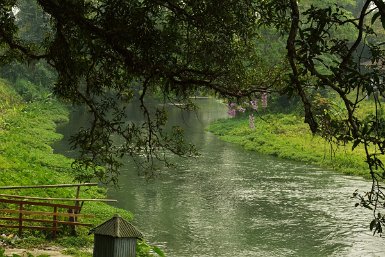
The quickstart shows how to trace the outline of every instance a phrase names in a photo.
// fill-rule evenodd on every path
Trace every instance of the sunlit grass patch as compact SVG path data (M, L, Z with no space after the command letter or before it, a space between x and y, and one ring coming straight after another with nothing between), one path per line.
M248 119L242 118L225 119L216 122L210 125L209 130L224 140L230 142L242 145L245 149L292 160L301 161L326 167L335 169L346 174L353 174L368 177L369 173L365 161L365 153L362 149L358 148L352 151L352 144L341 145L331 144L319 136L311 134L310 130L303 121L303 118L293 114L269 114L261 116L255 118L255 130L249 128Z

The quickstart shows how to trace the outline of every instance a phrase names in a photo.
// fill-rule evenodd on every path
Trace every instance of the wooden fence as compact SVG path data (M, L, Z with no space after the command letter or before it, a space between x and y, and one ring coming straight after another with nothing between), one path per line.
M96 201L113 202L117 200L109 199L83 199L79 198L80 194L80 187L85 186L96 186L96 183L87 183L85 184L71 184L49 185L27 186L16 186L0 187L0 189L14 189L37 188L48 188L71 187L76 187L76 198L51 198L24 196L4 194L0 194L0 205L3 206L0 210L0 221L0 227L18 229L18 234L21 238L24 229L40 230L51 231L54 239L57 235L57 233L60 229L61 225L68 225L72 233L74 233L76 226L92 226L92 224L79 222L79 218L84 217L94 217L94 215L79 214L85 201ZM47 201L65 201L73 202L73 204L67 204L51 203Z

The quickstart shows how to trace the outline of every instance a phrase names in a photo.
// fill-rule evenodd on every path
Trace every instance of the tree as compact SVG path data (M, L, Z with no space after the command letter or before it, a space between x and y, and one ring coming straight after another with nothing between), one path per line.
M85 170L84 179L97 175L100 179L114 179L119 167L119 157L129 155L142 164L140 155L150 164L160 160L167 163L166 151L182 156L193 154L195 149L186 143L180 129L176 128L169 134L164 129L167 114L164 109L150 110L146 104L146 96L152 91L160 91L165 98L177 97L188 102L188 96L198 90L209 90L221 96L238 99L247 98L273 89L288 95L297 95L303 103L305 121L313 133L332 132L333 137L327 138L336 142L353 142L353 147L363 146L367 154L367 161L374 186L366 196L357 195L361 205L373 209L374 217L370 229L381 233L385 220L380 210L384 208L385 197L382 184L385 174L380 156L385 154L384 118L379 114L380 106L379 95L383 94L385 87L380 82L381 70L375 67L364 71L361 66L363 49L367 49L368 55L374 64L382 64L384 48L381 35L385 22L385 3L379 0L356 1L343 1L339 7L331 1L303 1L300 7L296 0L268 0L260 1L238 0L132 0L35 0L50 20L50 31L41 43L24 38L18 33L17 18L12 10L19 4L16 0L3 0L0 4L0 47L3 63L16 59L21 61L45 60L58 72L58 79L53 91L63 99L88 106L93 118L89 128L81 131L73 138L73 144L81 148L81 157L75 166ZM256 37L269 34L260 29L278 31L286 41L286 56L280 65L266 67L264 59L257 52ZM314 92L326 89L335 93L344 101L345 114L337 117L329 114L317 115L311 97ZM139 124L126 121L125 104L139 93L138 104L142 109L145 121ZM357 113L357 108L367 95L373 95L376 104L375 115L361 118ZM346 8L353 10L356 2L359 14L356 19ZM112 142L117 138L124 144L118 146ZM105 165L107 169L100 169L98 165Z
M238 98L250 95L270 87L271 74L278 74L279 67L272 67L268 70L256 65L255 50L247 42L255 35L255 6L247 1L124 1L69 1L40 0L36 2L51 19L49 26L53 29L38 44L18 31L18 15L12 11L17 5L22 12L23 2L10 1L0 3L1 16L0 39L2 43L3 62L16 59L29 61L44 59L58 72L58 79L53 91L60 97L74 103L87 105L93 117L90 127L81 131L73 137L73 145L80 148L81 157L74 167L83 170L81 178L86 179L96 175L103 180L114 179L119 166L119 158L125 155L131 156L140 164L149 163L151 167L159 159L167 164L166 151L182 156L194 154L194 148L186 143L180 129L176 128L169 134L163 128L166 123L166 114L163 108L149 110L145 102L146 96L153 91L160 91L167 98L177 95L178 99L188 102L188 95L197 90L212 90L219 94ZM125 122L127 102L132 101L135 94L139 94L139 104L143 112L145 123ZM255 66L263 76L254 76ZM113 141L126 142L118 146ZM98 165L105 165L107 169L100 169Z
M384 124L384 118L381 114L381 102L379 97L384 91L381 72L383 60L383 40L374 34L374 26L377 19L385 22L385 4L381 1L365 1L360 11L358 18L352 18L337 6L330 6L323 8L317 8L313 6L301 13L296 0L290 0L283 5L274 1L270 1L286 12L282 19L289 17L290 25L287 29L289 34L287 42L288 58L292 72L290 89L294 90L301 98L304 105L305 119L313 133L321 133L327 130L333 136L332 140L338 143L353 142L353 149L360 145L364 147L366 154L366 158L373 183L370 191L363 196L356 193L353 195L361 201L356 205L361 205L372 210L374 216L369 228L375 233L382 233L382 227L385 223L385 219L381 212L385 206L384 182L385 174L384 164L381 159L385 152ZM336 93L344 101L345 115L334 117L327 113L323 115L315 115L314 111L315 107L309 99L309 91L326 88ZM362 118L357 112L358 105L369 95L373 95L375 104L374 114ZM347 26L352 24L356 31L356 36L353 42L343 37L335 37L333 32L340 26ZM363 50L358 47L367 47L370 53L370 57L373 67L364 72L361 67ZM366 40L367 36L372 36L371 41ZM265 21L269 22L272 18L266 17ZM311 76L311 84L306 80ZM371 22L366 22L369 16ZM327 72L319 68L324 67ZM385 27L383 22L382 29Z
M26 44L31 43L35 46L38 47L44 43L43 41L46 35L51 31L49 23L49 17L47 16L36 2L25 0L19 0L17 7L13 8L13 13L15 16L15 23L18 29L17 34ZM24 64L17 61L7 60L8 64L0 66L0 76L16 84L20 84L18 80L27 80L37 85L36 91L39 91L51 89L56 79L55 73L52 68L43 60L37 61L32 59L28 64ZM24 90L16 88L19 92Z

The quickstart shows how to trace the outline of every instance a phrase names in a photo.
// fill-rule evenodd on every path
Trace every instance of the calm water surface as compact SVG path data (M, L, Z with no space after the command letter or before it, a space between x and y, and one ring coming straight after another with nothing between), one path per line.
M201 156L195 159L176 159L178 164L176 169L164 169L158 179L148 181L138 176L135 168L128 159L121 172L120 190L110 189L109 196L119 200L117 206L133 212L135 216L134 224L145 234L147 240L163 247L169 257L182 257L289 256L385 256L385 239L372 236L367 226L371 213L361 208L354 208L355 200L350 198L355 189L363 191L369 189L370 184L360 178L345 176L313 166L260 155L221 141L210 133L204 130L208 123L227 115L224 106L212 99L197 99L201 108L197 114L182 112L170 106L170 122L183 124L189 137L199 148ZM83 122L87 115L74 113L70 123L60 129L66 136ZM65 152L66 143L62 142L55 146L59 152ZM132 119L137 119L138 115L134 113Z

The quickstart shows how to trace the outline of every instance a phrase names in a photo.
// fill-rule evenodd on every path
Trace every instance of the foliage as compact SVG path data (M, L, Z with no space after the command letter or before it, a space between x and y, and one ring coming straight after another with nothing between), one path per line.
M79 249L71 248L64 250L63 253L71 256L78 257L92 257L92 253L85 251L79 251Z
M370 5L372 1L366 1L357 20L346 17L337 10L331 12L330 8L322 9L313 8L304 13L308 20L306 28L298 28L298 34L303 39L302 43L312 41L316 44L304 47L298 46L291 49L291 69L299 71L295 82L298 88L302 87L300 81L301 73L309 73L319 81L311 85L315 88L326 87L336 92L344 103L345 115L328 117L328 122L333 129L333 139L339 142L352 142L352 149L355 149L358 145L362 145L366 155L366 161L368 165L373 183L371 191L363 196L355 194L360 200L360 204L365 207L369 206L373 211L375 226L369 226L375 232L382 233L381 224L384 224L385 220L381 214L381 209L385 199L382 184L385 177L385 173L381 157L384 153L383 118L380 114L381 104L378 96L383 91L378 68L375 66L363 73L360 68L362 57L362 51L358 48L361 43L370 49L370 57L373 62L382 58L381 54L377 50L383 39L374 35L374 29L367 28L371 25L364 22L369 18L372 12L377 12L382 17L385 10L382 1L373 1L374 9ZM357 35L352 44L343 38L334 39L329 37L328 32L334 25L351 23L356 27ZM314 64L324 54L333 55L335 60L333 65L324 65L330 70L331 74L321 74ZM367 95L373 95L375 103L370 114L362 117L357 110ZM317 128L322 120L318 121L312 112L310 105L306 112L309 124L314 132L323 128ZM365 39L366 35L371 35L372 39L369 44ZM355 98L350 97L352 92L356 93ZM327 18L319 16L322 12ZM295 29L295 24L292 24L292 29ZM376 20L372 18L372 24ZM295 7L291 6L293 12ZM323 32L325 36L320 37ZM320 27L322 23L324 27Z
M49 34L50 28L49 18L38 5L34 1L24 0L17 0L17 8L13 8L13 12L15 16L15 23L18 28L17 35L28 44L34 44L35 47L40 48L39 45L44 45L44 37ZM55 82L56 78L56 74L51 66L49 66L45 60L36 60L25 63L18 62L17 60L5 58L0 61L3 64L0 68L0 76L7 79L13 83L18 84L18 80L27 81L27 83L31 83L40 87L33 90L43 92L44 90L51 89ZM26 101L31 101L30 96Z
M3 114L9 110L10 109L14 107L16 103L20 102L20 96L11 88L7 86L3 80L0 80L0 113ZM2 122L2 118L0 116L0 122Z
M0 150L0 185L20 185L73 183L74 178L71 169L72 160L54 153L50 144L62 137L55 132L56 123L67 121L68 112L64 107L54 100L46 101L37 101L27 104L23 102L5 81L0 81L0 88L4 93L0 97L11 100L3 112L0 122L0 139L1 143ZM43 238L43 234L25 232L23 240L10 240L5 243L18 247L31 248L48 244L57 244L70 250L77 256L90 256L80 250L92 246L92 237L88 235L88 228L77 228L78 236L72 237L61 235L57 241L49 242ZM82 209L82 213L97 214L94 219L83 220L96 226L110 218L116 213L128 220L132 220L132 214L124 210L102 203L86 203ZM74 197L76 190L61 188L53 190L31 190L27 189L17 192L13 191L4 193L46 197ZM107 191L100 189L88 189L81 192L82 196L86 198L104 198ZM147 245L152 249L154 247ZM150 256L144 254L141 256Z
M36 0L29 7L25 1L8 1L1 4L4 21L0 35L3 45L4 62L22 57L26 60L46 60L58 73L58 80L53 91L59 96L69 101L87 105L92 115L90 124L73 137L73 146L80 148L81 158L75 163L74 167L105 182L115 181L122 156L130 156L140 165L154 167L159 161L169 164L165 158L168 151L181 156L196 155L195 148L184 140L180 128L168 133L164 128L168 116L162 108L152 110L147 107L146 97L153 92L161 92L165 100L175 97L180 102L187 102L186 107L192 107L188 95L210 91L235 97L247 96L272 87L272 77L277 85L285 66L281 60L284 55L284 41L280 40L273 29L265 28L261 33L260 41L254 39L258 32L255 27L255 4L244 1L187 1L183 2L163 1L90 1L50 1ZM126 110L127 103L135 98L143 113L143 120L138 122L131 121ZM279 42L275 56L276 64L270 66L263 49L271 42L266 42L267 36ZM28 34L28 20L45 28L44 33L40 30ZM41 18L35 19L29 14L42 12ZM46 23L45 16L50 16L52 22ZM16 15L12 10L16 5L19 11ZM106 170L100 170L98 165L105 165Z
M136 252L138 257L156 257L154 256L164 257L166 256L162 250L156 246L152 246L147 243L147 242L143 240L139 240L137 243L137 250Z
M153 167L159 161L167 163L166 156L168 152L183 156L195 155L194 147L186 143L179 128L169 133L164 130L167 118L166 110L159 108L152 110L147 107L146 98L149 92L162 92L165 100L176 95L179 101L188 101L188 96L200 92L212 91L233 101L249 101L263 92L275 91L288 96L296 95L302 101L305 120L312 133L326 136L329 141L352 144L352 148L363 147L373 184L371 191L362 196L356 194L362 206L372 208L374 217L370 227L376 232L382 231L385 220L381 213L385 202L384 186L385 168L380 156L385 154L384 120L380 113L381 102L379 97L385 90L382 80L384 52L385 3L381 0L366 0L361 4L350 0L339 1L338 6L332 1L300 1L301 5L295 0L234 1L230 0L171 0L101 0L97 1L89 0L35 0L33 5L51 20L42 41L37 42L22 34L25 23L18 22L18 17L11 9L24 6L15 0L5 0L0 3L0 53L2 62L45 60L58 72L58 79L53 90L59 96L71 102L87 105L92 115L89 127L85 128L73 137L73 145L80 148L81 157L74 166L106 182L116 182L121 157L130 156L140 165L144 165L143 161ZM270 35L267 31L277 32L285 46L275 53L273 60L286 56L276 65L266 65L268 58L260 56L256 38ZM341 99L344 111L337 115L329 112L322 114L312 98L316 92L334 92ZM367 96L374 97L375 103L373 114L365 117L358 116L357 108ZM126 109L128 101L136 103L143 112L143 120L138 122L131 121ZM370 65L363 70L360 63L370 59ZM99 170L100 165L105 165L106 170ZM356 3L360 10L353 9ZM43 18L39 22L47 23ZM357 18L351 13L358 13Z
M293 114L261 114L255 116L255 129L250 129L247 117L240 117L233 119L220 120L210 125L209 130L224 140L230 142L242 145L245 149L282 158L314 164L334 169L345 174L358 175L368 178L367 168L364 162L365 156L365 151L351 151L352 144L340 145L330 144L321 137L312 135L305 124L301 122L301 116Z
M2 175L0 181L2 185L17 184L24 185L28 184L67 183L72 181L72 176L69 172L72 161L60 155L54 154L50 144L62 137L55 132L56 122L62 122L68 120L67 116L68 112L56 102L52 101L48 102L36 102L26 105L19 101L11 106L4 115L1 123L0 138L2 143L0 149L0 172ZM49 196L56 192L48 190L37 192L32 190L28 190L23 193L37 194ZM71 195L65 190L60 190L55 194L66 196ZM2 86L6 88L11 87L3 83ZM92 192L95 196L99 195L95 192Z

